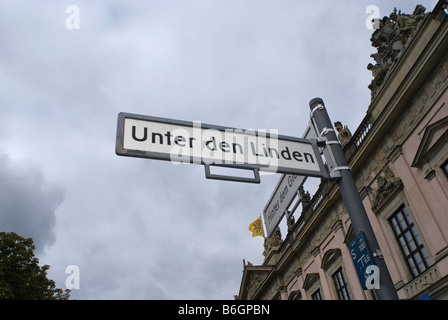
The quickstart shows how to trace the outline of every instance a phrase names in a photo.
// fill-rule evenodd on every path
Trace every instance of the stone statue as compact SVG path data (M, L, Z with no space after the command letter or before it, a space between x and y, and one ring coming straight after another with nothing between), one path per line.
M377 189L372 191L372 210L375 211L384 203L394 190L395 191L398 187L402 186L402 182L400 178L395 177L393 173L387 165L383 170L384 176L379 175L377 178Z
M281 238L281 232L279 227L277 227L274 231L272 237L265 237L264 244L264 250L263 255L266 257L269 253L270 251L274 249L274 247L278 247L282 244L283 240Z
M333 124L338 132L338 139L341 144L342 148L343 147L351 140L352 136L351 132L350 131L347 126L343 126L341 122L338 121Z
M295 219L293 215L288 212L287 219L287 225L288 233L292 230L295 224Z
M400 10L399 13L394 15L394 19L396 22L397 28L397 32L399 39L402 43L402 44L406 44L411 38L415 30L418 26L420 21L424 18L424 13L426 8L418 4L412 15L402 14Z
M384 175L384 177L388 185L397 186L402 184L402 182L400 178L395 176L391 170L389 166L385 166L385 168L383 169Z
M309 192L307 191L306 193L305 191L302 185L301 187L300 185L299 189L299 193L302 204L302 209L305 209L309 204L311 200L311 197Z

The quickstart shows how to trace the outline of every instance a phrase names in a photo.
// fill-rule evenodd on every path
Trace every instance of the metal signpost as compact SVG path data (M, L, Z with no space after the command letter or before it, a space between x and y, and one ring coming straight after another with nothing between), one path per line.
M263 131L245 130L206 124L125 113L120 113L118 117L116 147L116 155L146 158L166 161L204 165L207 178L243 182L260 183L259 171L284 173L263 212L267 235L271 236L290 206L297 192L308 176L336 180L357 238L351 244L354 254L362 256L364 260L354 260L363 288L366 288L367 267L374 266L378 272L379 285L374 288L377 298L385 300L399 299L386 265L380 251L379 246L341 147L321 98L316 98L310 101L311 115L311 124L306 130L303 138L289 137ZM252 170L255 178L236 177L212 174L209 166L216 166ZM319 151L322 150L326 160L329 172L325 168Z
M355 183L341 146L338 140L334 129L324 105L323 99L318 98L310 100L311 118L315 126L316 131L320 133L318 138L327 145L325 148L330 155L326 158L330 172L330 176L337 178L340 193L343 200L351 222L354 231L356 235L363 231L368 246L373 253L373 264L377 266L379 271L380 289L374 289L377 296L380 300L397 300L398 296L381 252L376 238L359 194Z

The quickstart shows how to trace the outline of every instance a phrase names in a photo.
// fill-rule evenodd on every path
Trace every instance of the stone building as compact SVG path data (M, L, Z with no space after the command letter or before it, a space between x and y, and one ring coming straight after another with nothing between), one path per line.
M339 138L396 289L400 299L448 299L448 29L447 0L441 0L429 14L423 6L418 6L411 15L396 10L380 21L380 28L373 33L371 41L378 52L372 55L376 63L368 66L374 76L370 86L372 98L364 119L353 134L339 122L335 124ZM264 261L262 265L245 264L238 299L328 300L343 299L375 299L373 291L362 289L348 246L355 236L336 184L323 180L316 193L304 202L300 212L293 212L293 218L288 219L288 232L283 238L278 231L270 238L265 239Z

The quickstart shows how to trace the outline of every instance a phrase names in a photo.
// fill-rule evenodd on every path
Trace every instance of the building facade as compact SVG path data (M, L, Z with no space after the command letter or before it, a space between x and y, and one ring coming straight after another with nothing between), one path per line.
M374 76L370 86L372 98L364 119L353 134L338 121L335 126L364 205L400 299L448 299L448 52L448 18L445 0L441 0L429 14L423 6L417 6L412 15L395 11L380 21L380 28L373 33L371 41L378 52L372 55L376 63L368 66ZM348 246L355 236L337 186L334 182L322 181L315 195L307 200L302 189L296 193L302 196L301 212L291 212L287 233L282 240L279 230L270 238L265 238L264 263L257 266L245 262L238 299L327 300L375 299L374 290L363 290Z

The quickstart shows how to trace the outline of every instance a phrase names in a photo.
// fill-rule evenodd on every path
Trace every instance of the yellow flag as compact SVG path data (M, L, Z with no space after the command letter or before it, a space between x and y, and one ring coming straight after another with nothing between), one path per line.
M260 236L265 237L264 234L264 232L262 224L261 216L258 217L258 218L249 225L249 229L252 233L252 237Z

